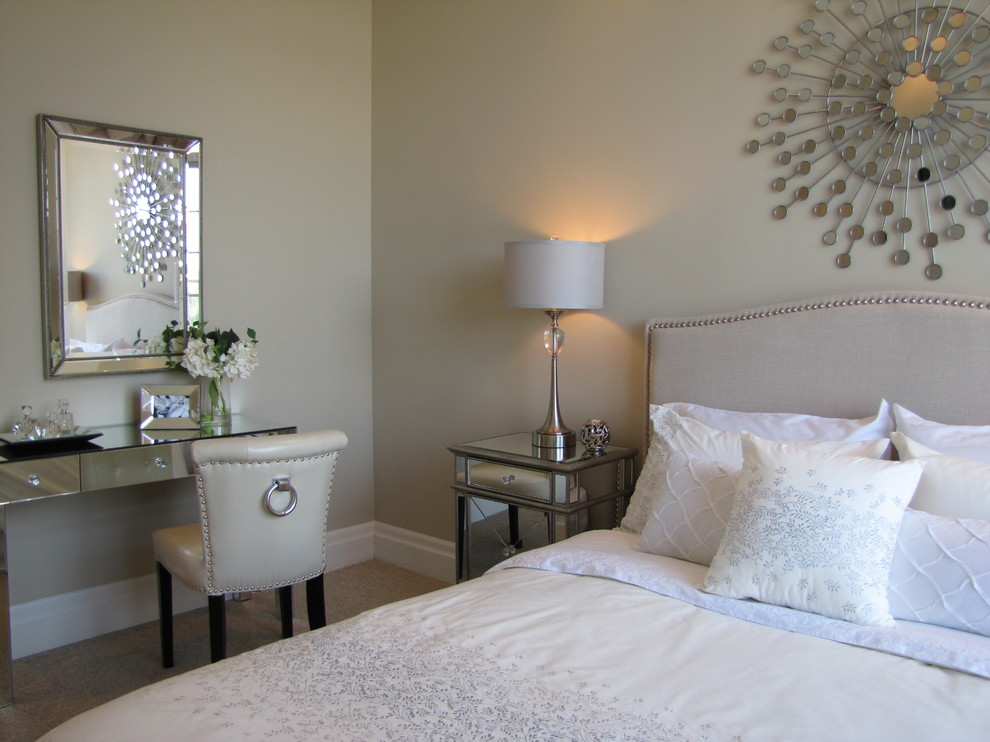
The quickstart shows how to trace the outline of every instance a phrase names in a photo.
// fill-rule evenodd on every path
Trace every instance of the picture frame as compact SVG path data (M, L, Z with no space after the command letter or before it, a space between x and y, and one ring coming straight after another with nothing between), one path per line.
M141 387L141 429L194 429L199 427L199 384L187 385L145 385Z

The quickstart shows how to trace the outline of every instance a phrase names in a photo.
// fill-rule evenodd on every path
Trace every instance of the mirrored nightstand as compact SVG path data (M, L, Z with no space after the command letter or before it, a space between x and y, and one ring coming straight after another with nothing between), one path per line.
M531 433L517 433L448 447L455 456L454 490L456 497L457 536L456 553L458 582L476 577L498 562L518 552L553 543L590 528L611 528L618 525L634 486L634 460L637 449L608 446L595 456L582 450L563 451L533 447Z

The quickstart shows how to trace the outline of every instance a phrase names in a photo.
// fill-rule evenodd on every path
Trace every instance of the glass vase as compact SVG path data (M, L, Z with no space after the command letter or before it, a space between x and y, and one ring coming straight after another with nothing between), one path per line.
M225 428L230 426L231 421L230 394L230 379L223 376L218 379L207 377L200 377L200 426L206 433L221 432Z

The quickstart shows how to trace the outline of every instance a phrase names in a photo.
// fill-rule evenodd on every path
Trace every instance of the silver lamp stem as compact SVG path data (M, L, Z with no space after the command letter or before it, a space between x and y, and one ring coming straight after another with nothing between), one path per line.
M576 433L565 426L560 415L559 407L557 373L557 357L564 343L565 335L558 325L558 319L564 310L545 310L551 321L550 327L545 333L545 346L551 355L551 370L550 399L547 417L542 427L533 432L533 445L542 448L568 448L574 446L576 442Z

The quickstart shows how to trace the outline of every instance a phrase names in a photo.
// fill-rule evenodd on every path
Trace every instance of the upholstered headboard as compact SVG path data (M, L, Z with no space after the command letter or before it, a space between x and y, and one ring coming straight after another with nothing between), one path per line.
M872 294L844 294L747 309L731 313L649 320L646 326L648 403L688 402L741 411L796 412L835 417L864 417L875 414L882 397L931 419L952 424L990 424L990 299L923 292L883 292Z
M158 334L173 320L181 320L181 314L178 303L168 297L151 294L130 294L114 298L101 304L89 308L86 314L86 342L109 344L122 339L129 342L135 341L139 327L142 337L146 339Z

